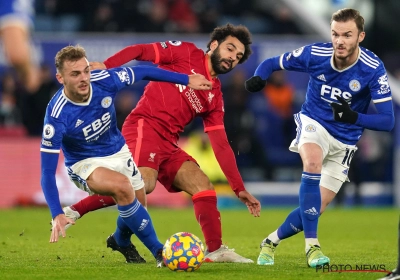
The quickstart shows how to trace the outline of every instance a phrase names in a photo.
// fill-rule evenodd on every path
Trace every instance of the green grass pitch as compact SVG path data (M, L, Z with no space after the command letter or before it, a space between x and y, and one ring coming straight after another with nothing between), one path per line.
M307 267L305 260L303 233L282 242L277 249L274 266L259 266L255 264L215 264L205 263L198 271L190 273L179 273L170 271L166 268L157 269L153 258L147 249L133 236L133 241L142 255L147 260L147 264L126 264L122 255L105 247L105 238L114 231L117 214L116 209L102 210L87 214L67 231L67 237L54 244L49 243L50 232L49 220L50 214L46 208L28 208L24 209L0 210L0 279L117 279L269 279L375 279L383 277L384 273L362 272L323 273ZM331 260L331 264L358 266L383 265L389 271L397 265L397 232L399 213L398 209L341 209L331 208L324 213L319 222L319 238L323 251ZM263 208L261 218L254 218L245 210L221 210L224 243L240 254L256 261L259 251L259 244L264 237L277 228L291 209L279 209ZM181 231L189 231L204 239L193 213L193 208L176 210L166 209L149 209L159 237L162 243L173 233Z

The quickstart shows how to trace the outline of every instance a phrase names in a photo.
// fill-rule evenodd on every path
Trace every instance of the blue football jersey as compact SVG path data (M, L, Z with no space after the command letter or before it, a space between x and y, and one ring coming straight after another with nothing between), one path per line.
M340 70L335 68L333 60L333 48L332 43L317 43L302 47L291 52L284 53L280 57L280 64L281 68L286 70L304 72L308 73L310 77L306 94L306 99L301 109L301 113L308 116L317 121L336 139L346 144L354 145L360 138L364 128L358 125L338 122L333 119L333 115L330 103L335 102L340 103L335 96L341 96L349 101L351 109L360 113L365 114L372 99L375 103L391 100L391 92L386 71L382 62L374 53L360 46L357 60L350 66L345 69Z
M41 148L41 152L58 153L62 149L65 159L65 165L68 167L83 159L94 157L102 157L111 155L120 151L125 142L123 137L117 126L114 102L116 94L121 88L133 84L134 80L134 75L133 70L129 67L115 68L107 70L98 70L92 71L90 81L90 88L91 94L88 100L83 103L76 103L70 100L64 93L64 88L60 88L48 104L44 121L44 128L42 137Z

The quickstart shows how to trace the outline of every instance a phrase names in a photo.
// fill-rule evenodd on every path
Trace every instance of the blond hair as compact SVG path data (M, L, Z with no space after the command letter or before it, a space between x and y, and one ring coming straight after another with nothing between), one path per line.
M77 46L68 46L63 48L59 51L57 53L55 57L55 64L57 71L57 72L61 72L63 69L65 60L66 61L76 61L82 58L86 58L86 53L84 48L79 45L75 45Z

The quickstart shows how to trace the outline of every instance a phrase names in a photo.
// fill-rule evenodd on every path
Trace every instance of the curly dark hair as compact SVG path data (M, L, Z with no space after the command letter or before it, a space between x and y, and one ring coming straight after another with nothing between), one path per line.
M244 56L240 59L239 64L245 62L251 54L252 50L250 45L252 44L251 38L251 34L247 28L243 25L239 25L235 26L229 23L225 25L217 27L214 29L210 36L210 40L207 45L207 53L210 49L210 46L213 41L217 40L219 44L225 41L228 36L231 36L236 38L244 45L245 49Z

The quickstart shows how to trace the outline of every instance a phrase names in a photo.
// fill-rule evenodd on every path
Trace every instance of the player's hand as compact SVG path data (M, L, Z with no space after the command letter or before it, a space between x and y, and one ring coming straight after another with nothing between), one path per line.
M206 79L203 75L199 74L191 74L193 75L189 75L189 81L187 86L193 89L200 90L208 90L212 89L212 82Z
M340 96L336 96L337 100L338 99L341 104L340 104L333 102L329 105L332 107L334 121L335 120L339 122L355 124L358 118L358 113L352 110L347 102L344 98Z
M50 240L50 243L54 243L58 241L59 235L60 235L63 237L67 236L66 235L65 231L65 227L67 224L71 224L74 225L75 223L73 220L66 217L65 214L60 214L53 219L53 223Z
M264 80L259 76L254 76L249 79L245 81L245 87L247 91L252 92L256 92L260 91L264 88L266 84L266 80Z
M255 217L259 217L260 216L261 206L260 202L252 195L248 192L246 191L243 191L239 192L239 198L247 207L250 213L251 214Z
M96 70L100 69L101 70L106 69L106 67L104 63L100 62L91 62L89 63L90 69L91 70Z

